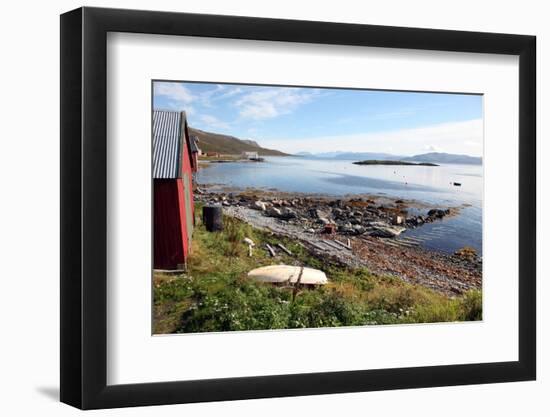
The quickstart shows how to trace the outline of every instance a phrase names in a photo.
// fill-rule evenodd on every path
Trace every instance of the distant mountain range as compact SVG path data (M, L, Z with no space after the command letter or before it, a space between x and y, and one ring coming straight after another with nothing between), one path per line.
M417 155L411 157L403 158L404 161L431 163L463 164L482 164L482 157L474 157L466 155L433 152L429 153Z
M301 152L296 154L298 156L328 159L341 159L362 161L363 160L396 160L409 162L430 163L457 164L482 164L482 158L465 155L433 152L429 153L416 155L409 157L384 153L358 152L335 152L317 153Z
M395 155L387 153L365 152L352 152L337 151L333 152L316 153L306 152L300 152L294 155L305 157L329 159L336 159L362 161L365 160L396 160L408 162L446 164L482 164L482 158L463 155L434 152L416 155L408 157L401 155ZM204 152L216 152L221 154L234 155L238 155L246 151L258 152L259 156L290 156L289 154L276 150L261 147L256 141L248 139L240 139L232 136L209 132L189 127L189 133L199 138L199 147Z
M239 155L243 152L248 151L257 152L261 156L288 156L289 154L274 150L261 147L257 142L250 140L240 139L232 136L208 132L189 127L189 131L190 135L198 136L199 141L198 145L202 152L215 152L228 155Z
M371 159L382 160L388 160L390 159L401 158L398 156L386 153L359 152L340 152L336 151L334 152L317 153L305 152L300 152L296 154L296 156L331 159L338 159L361 160Z

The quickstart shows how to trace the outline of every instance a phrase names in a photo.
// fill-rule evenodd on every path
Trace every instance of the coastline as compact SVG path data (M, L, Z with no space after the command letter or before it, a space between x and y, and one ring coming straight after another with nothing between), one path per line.
M435 208L422 202L396 199L385 196L351 196L339 198L302 193L282 192L274 190L240 189L223 186L223 191L215 186L204 190L199 188L195 196L196 200L204 204L222 204L225 214L243 221L254 227L296 240L315 256L330 259L346 267L352 268L365 267L375 274L396 276L407 283L418 284L449 296L460 295L471 289L480 289L482 285L482 259L474 254L449 254L422 247L416 239L407 237L406 230L421 227L425 224L440 221L443 217L456 215L461 207ZM334 233L325 233L325 227L330 224L334 225ZM409 209L414 212L426 212L426 215L409 215Z

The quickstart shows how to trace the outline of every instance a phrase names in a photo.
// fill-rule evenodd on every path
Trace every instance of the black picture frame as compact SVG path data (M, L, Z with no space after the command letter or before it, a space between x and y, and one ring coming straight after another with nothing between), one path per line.
M536 38L532 36L349 24L242 17L96 8L84 7L61 15L61 298L61 401L79 408L89 409L337 393L534 380L536 376L536 121ZM120 32L328 44L517 55L519 62L519 361L506 362L264 376L107 386L107 283L106 269L107 219L107 180L106 41L108 32Z

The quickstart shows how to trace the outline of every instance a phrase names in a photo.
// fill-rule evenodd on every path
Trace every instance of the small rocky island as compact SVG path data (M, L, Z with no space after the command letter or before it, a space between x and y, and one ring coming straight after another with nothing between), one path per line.
M361 161L353 162L353 164L360 165L388 165L411 166L439 166L438 164L425 162L419 162L419 163L403 161L395 160L365 160Z

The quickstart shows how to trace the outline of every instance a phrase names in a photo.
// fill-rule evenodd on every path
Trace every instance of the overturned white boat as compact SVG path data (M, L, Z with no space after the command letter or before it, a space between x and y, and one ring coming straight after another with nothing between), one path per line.
M257 281L270 283L281 284L289 283L290 284L317 285L323 285L327 283L327 278L324 272L316 269L298 266L280 265L272 265L253 269L248 273L248 277Z

